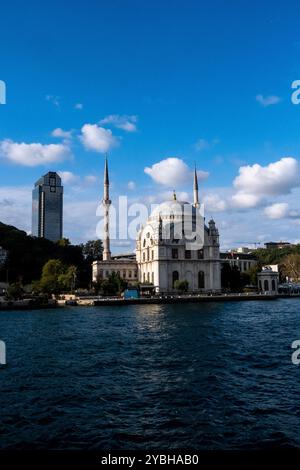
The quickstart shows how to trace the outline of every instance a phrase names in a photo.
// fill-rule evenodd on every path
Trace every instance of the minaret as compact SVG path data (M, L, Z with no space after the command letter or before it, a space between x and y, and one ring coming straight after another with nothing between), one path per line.
M198 186L198 178L196 169L196 165L195 164L194 177L194 184L193 188L194 200L193 204L195 208L198 208L199 206Z
M109 185L108 166L107 157L105 157L104 180L104 195L102 203L103 203L104 209L105 210L104 217L104 229L103 252L103 261L107 261L111 259L110 245L109 228L109 210L111 202L110 198L109 197Z

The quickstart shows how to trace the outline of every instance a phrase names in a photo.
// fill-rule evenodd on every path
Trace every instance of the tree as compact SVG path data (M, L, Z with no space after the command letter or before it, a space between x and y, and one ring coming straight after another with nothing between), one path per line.
M24 293L23 289L20 283L13 283L12 285L11 283L7 289L6 296L7 299L12 300L16 300L21 299Z
M116 295L121 293L125 290L127 286L127 282L123 279L122 279L118 273L113 272L108 278L108 279L103 280L100 285L100 290L103 295Z
M92 262L97 260L101 260L103 255L103 245L102 240L98 239L96 240L90 240L84 244L81 245L83 254L86 260L92 263Z
M187 280L176 280L174 283L174 289L180 291L180 292L184 292L188 291L188 288L189 284Z
M56 259L52 259L47 262L44 266L42 270L42 274L40 282L40 287L43 292L50 293L57 293L61 290L61 285L59 281L59 277L64 273L64 265L60 260Z
M71 289L75 287L76 276L77 270L73 265L69 266L63 263L57 259L52 259L47 262L44 266L42 271L42 275L41 279L39 283L40 289L44 292L54 294L61 292L63 290L67 290Z
M260 272L262 268L262 266L258 263L250 268L247 272L247 273L249 277L249 283L252 285L257 286L257 276L258 272Z
M290 254L300 254L300 244L292 246L288 246L281 248L270 248L268 249L262 248L255 250L255 254L259 262L262 266L267 265L278 264L282 264L284 259Z
M70 240L66 238L63 238L59 240L55 243L59 246L62 247L66 247L70 245Z
M282 273L290 279L294 281L298 281L300 278L300 254L289 254L289 255L285 257L282 263L281 267Z
M225 263L222 265L221 272L221 284L224 289L230 289L231 275L231 267L229 263Z
M228 289L234 292L240 292L243 288L249 281L249 277L241 274L240 270L236 265L232 266L228 263L224 263L221 270L221 284L223 288Z
M82 251L82 247L69 244L68 240L64 239L56 243L46 239L30 236L15 227L4 224L0 222L0 234L1 246L9 252L6 268L0 271L0 281L6 282L7 280L11 283L21 280L25 284L31 284L32 282L41 278L42 269L46 262L51 259L59 259L63 263L67 265L73 265L77 267L78 279L78 284L85 286L89 284L91 273L91 265L87 266Z
M74 266L69 266L64 273L59 275L58 280L59 283L62 289L70 290L72 291L75 289L77 276L77 268Z

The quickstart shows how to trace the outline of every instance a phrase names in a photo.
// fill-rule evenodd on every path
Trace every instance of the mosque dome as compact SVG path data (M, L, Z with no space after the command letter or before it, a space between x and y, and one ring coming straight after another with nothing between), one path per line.
M176 218L174 219L182 218L183 216L187 217L195 215L197 213L197 209L191 204L189 202L176 200L175 198L171 200L163 202L156 207L155 208L150 215L149 220L156 220L160 218L165 219Z

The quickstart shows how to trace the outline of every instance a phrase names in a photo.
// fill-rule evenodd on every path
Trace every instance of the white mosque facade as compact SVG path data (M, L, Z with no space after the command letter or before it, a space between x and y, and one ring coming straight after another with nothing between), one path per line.
M201 215L198 197L198 185L196 169L194 175L194 186L193 190L194 198L193 205L185 201L178 201L175 192L172 200L164 202L155 208L144 225L137 234L135 256L115 257L111 256L109 232L109 209L111 202L109 198L109 183L107 162L106 160L104 176L104 194L103 203L105 210L105 221L103 245L103 260L93 262L93 282L109 277L112 272L116 272L128 282L152 286L158 293L169 293L176 292L178 285L178 281L185 281L189 292L202 293L221 291L221 267L219 237L218 229L212 219L206 226L204 217Z

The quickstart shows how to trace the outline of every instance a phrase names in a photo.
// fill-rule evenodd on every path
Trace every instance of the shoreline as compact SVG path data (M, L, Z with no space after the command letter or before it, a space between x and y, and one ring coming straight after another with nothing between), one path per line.
M142 305L161 304L176 304L218 302L228 302L232 301L236 302L251 301L270 301L285 298L295 298L300 299L300 294L276 294L272 295L250 294L244 294L233 294L185 296L186 295L178 296L172 296L145 298L134 298L130 299L116 298L81 298L75 299L73 303L66 304L65 301L59 301L55 303L30 305L27 303L21 304L20 301L6 305L0 305L0 311L27 310L54 309L59 308L76 306L80 307L87 306L93 307L110 306Z
M279 298L275 295L258 295L232 294L230 295L222 295L200 296L171 296L159 298L150 298L128 299L103 299L95 300L93 304L95 306L135 305L154 304L173 304L180 303L178 304L189 303L216 302L241 301L273 300Z

